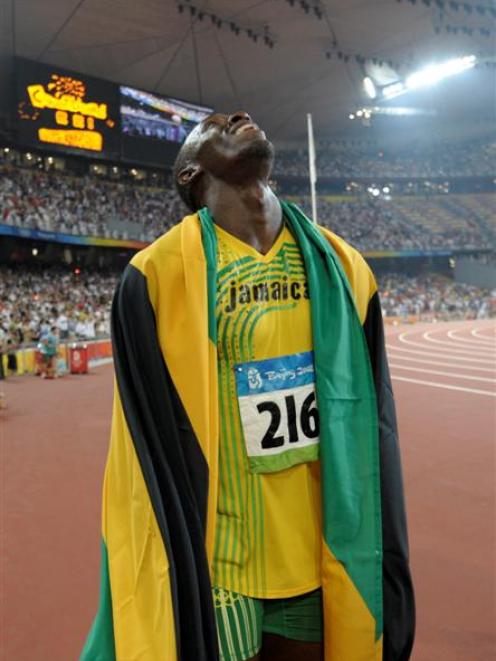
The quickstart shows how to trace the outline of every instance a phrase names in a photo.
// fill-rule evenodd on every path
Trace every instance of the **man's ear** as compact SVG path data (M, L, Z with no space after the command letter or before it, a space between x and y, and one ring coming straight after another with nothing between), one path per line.
M198 164L190 164L182 169L177 176L177 180L180 185L187 185L194 181L201 173L203 168Z

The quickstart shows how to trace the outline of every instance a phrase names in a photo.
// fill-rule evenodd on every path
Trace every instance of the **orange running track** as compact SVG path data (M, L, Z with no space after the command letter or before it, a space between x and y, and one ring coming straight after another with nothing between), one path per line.
M398 410L409 520L412 563L417 597L418 627L413 661L488 661L496 657L494 584L495 564L495 373L494 369L495 327L488 321L390 328L388 332L388 349ZM0 657L2 661L76 661L95 611L98 597L101 484L108 440L112 394L112 366L94 368L88 376L67 376L55 381L42 381L34 377L11 377L5 384L8 409L0 412L1 492L0 510L1 572L1 636Z

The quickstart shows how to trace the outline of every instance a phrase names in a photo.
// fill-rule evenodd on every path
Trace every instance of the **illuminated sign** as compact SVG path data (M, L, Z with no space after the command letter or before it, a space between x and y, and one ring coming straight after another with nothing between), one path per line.
M119 150L117 91L117 87L108 82L25 61L19 59L17 74L18 103L17 107L18 123L22 137L26 138L31 142L37 142L47 146L65 147L71 150L82 150L104 154L116 154Z
M56 92L47 92L42 85L37 84L28 86L28 92L31 103L34 107L41 108L48 108L65 112L70 112L105 120L107 117L107 104L104 103L84 102L85 86L81 81L61 76L52 75L53 82L48 85L49 89L55 86Z
M120 86L120 108L122 133L131 137L182 143L196 125L213 112L211 108L157 95L152 93L128 87Z
M63 130L40 128L38 131L38 135L41 142L63 145L80 149L92 150L101 152L103 149L103 139L101 134L95 131L73 130Z

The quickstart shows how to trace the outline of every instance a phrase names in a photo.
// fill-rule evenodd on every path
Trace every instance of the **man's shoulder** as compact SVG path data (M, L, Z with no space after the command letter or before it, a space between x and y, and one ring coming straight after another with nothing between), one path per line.
M150 265L164 265L169 264L182 256L183 244L183 238L182 225L192 216L187 216L178 223L147 246L135 254L130 263L140 271L145 272Z
M365 319L369 302L377 290L377 285L373 274L365 259L358 250L343 239L326 228L320 227L322 233L332 246L339 258L347 277L351 287L361 322L363 323Z
M336 251L342 260L345 260L356 267L359 268L369 269L365 259L358 249L354 247L344 239L327 228L319 225L319 229L332 246Z
M138 267L148 260L159 260L169 255L175 255L180 253L181 239L181 225L183 221L181 221L155 240L150 244L135 254L131 260L131 264Z

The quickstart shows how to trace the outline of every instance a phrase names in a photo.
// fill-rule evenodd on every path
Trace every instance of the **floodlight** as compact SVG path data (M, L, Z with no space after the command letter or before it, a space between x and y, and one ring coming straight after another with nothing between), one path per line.
M385 98L389 99L393 98L402 94L406 91L403 82L397 82L384 87L382 91Z
M391 107L385 106L372 106L366 109L365 109L367 113L373 115L396 116L400 117L403 116L436 116L438 112L434 109L407 107L403 107L395 106Z
M452 59L439 64L426 67L408 76L406 80L406 86L409 90L413 90L432 85L447 77L458 74L475 66L477 59L475 55L471 55Z
M377 94L376 88L374 83L372 79L368 76L363 79L363 83L364 89L369 98L373 99L376 98Z

